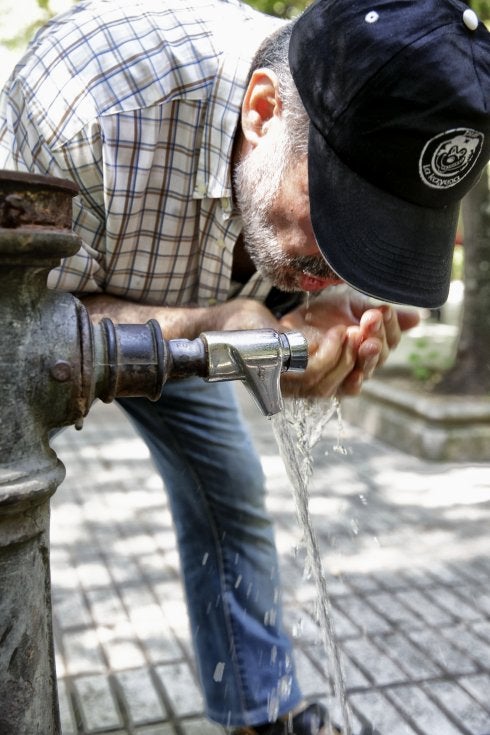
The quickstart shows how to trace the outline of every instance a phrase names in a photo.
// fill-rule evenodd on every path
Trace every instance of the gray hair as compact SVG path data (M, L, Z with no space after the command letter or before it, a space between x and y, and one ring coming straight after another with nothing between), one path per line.
M269 68L275 73L278 79L280 96L283 106L283 114L286 124L287 133L293 153L299 155L306 155L308 148L308 139L309 119L295 84L290 70L288 56L290 38L294 21L290 21L281 26L278 30L264 40L256 53L251 66L248 82L253 72L260 68Z

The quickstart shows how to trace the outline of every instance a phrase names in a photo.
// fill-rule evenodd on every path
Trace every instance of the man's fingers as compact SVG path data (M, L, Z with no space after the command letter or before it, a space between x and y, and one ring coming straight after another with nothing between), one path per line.
M346 378L352 371L356 363L360 337L358 330L353 328L348 328L336 366L331 369L323 371L323 375L314 387L314 395L321 397L327 397L335 395Z
M388 349L393 349L399 344L401 337L401 330L397 312L392 306L384 306L381 308L383 319L383 324L386 342ZM387 355L385 357L386 360Z
M384 356L384 344L382 339L373 337L363 341L359 348L356 365L356 369L362 372L364 379L368 379L372 374L376 367L378 367L382 361Z
M357 350L360 339L357 327L354 332L349 327L349 334L344 326L339 325L330 329L323 335L317 335L317 340L309 340L309 358L307 370L302 374L284 374L281 379L284 395L293 393L300 396L323 397L334 395L341 383L354 366L357 358Z
M342 396L348 396L352 397L360 394L364 380L364 376L362 370L354 369L345 379L340 387L337 395Z
M382 348L379 360L380 365L384 363L388 357L390 352L399 344L401 337L401 330L396 310L389 305L384 305L378 308L368 310L361 319L360 326L362 335L364 340L376 339L381 342Z
M408 330L416 326L420 323L420 313L416 309L407 307L405 308L397 308L396 313L398 318L398 322L401 330L404 331Z
M306 372L300 376L283 376L282 381L285 391L305 396L328 397L338 392L344 395L357 395L366 379L370 378L375 369L383 365L392 350L398 345L403 330L416 325L418 321L418 313L411 309L397 309L388 303L365 310L361 317L359 325L344 326L340 323L323 331L303 322L303 330L309 342L309 363Z

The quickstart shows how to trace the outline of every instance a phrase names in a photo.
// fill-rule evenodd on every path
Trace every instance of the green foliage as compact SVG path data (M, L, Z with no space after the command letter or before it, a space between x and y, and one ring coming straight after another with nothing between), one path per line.
M484 20L490 20L490 0L469 0L468 4L473 8L480 18Z
M13 21L8 12L4 10L0 16L2 26L0 36L0 42L4 47L10 51L22 51L27 45L37 30L49 20L54 14L50 6L50 0L35 0L39 10L37 13L34 5L30 5L29 11L25 16L26 23L20 25L16 14Z
M27 46L28 42L31 40L35 33L49 18L47 16L46 19L36 21L28 25L20 32L12 36L5 37L3 36L0 37L0 43L10 50L15 51L22 49Z
M413 378L423 383L427 384L440 378L441 373L449 369L453 363L453 357L444 354L440 347L431 337L422 336L414 340L411 351L407 357L407 366Z
M464 248L461 246L456 246L454 251L452 267L452 272L451 276L453 280L463 280L464 276Z
M247 0L248 4L260 11L265 13L283 18L290 19L297 15L309 4L309 0Z

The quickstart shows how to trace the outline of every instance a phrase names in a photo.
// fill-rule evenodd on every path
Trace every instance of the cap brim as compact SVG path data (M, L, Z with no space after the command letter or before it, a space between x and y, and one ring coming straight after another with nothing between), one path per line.
M309 192L312 224L318 244L326 260L339 277L354 288L381 300L436 309L445 302L448 296L459 205L453 205L439 209L425 208L389 194L372 185L349 169L337 156L314 126L310 124L309 145Z

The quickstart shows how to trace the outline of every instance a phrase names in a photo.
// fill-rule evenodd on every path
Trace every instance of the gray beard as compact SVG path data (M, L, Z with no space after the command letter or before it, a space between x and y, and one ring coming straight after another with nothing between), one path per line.
M240 161L235 170L235 187L238 206L242 217L243 227L244 246L259 274L284 291L300 291L300 278L305 273L322 278L337 278L335 274L320 254L316 256L288 256L282 250L276 233L270 220L269 211L276 198L291 163L290 145L286 134L278 133L266 149L254 149Z

